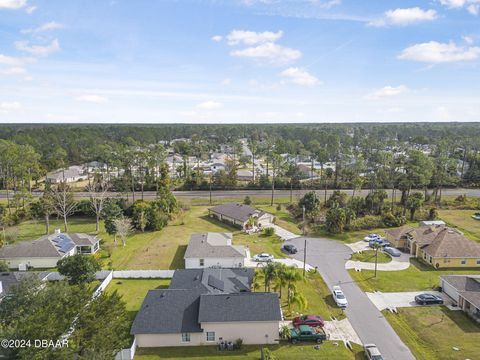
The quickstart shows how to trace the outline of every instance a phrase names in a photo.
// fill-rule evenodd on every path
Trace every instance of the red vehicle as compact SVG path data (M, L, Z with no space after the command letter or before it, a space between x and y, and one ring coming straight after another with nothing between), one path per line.
M324 327L324 321L320 316L312 315L305 315L303 316L297 317L293 319L293 323L294 327L297 327L301 325L307 325L313 327Z

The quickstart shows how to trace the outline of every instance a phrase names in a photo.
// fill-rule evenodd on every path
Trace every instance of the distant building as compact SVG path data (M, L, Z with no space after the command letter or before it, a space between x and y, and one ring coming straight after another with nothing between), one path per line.
M43 236L36 240L30 241L22 241L12 245L6 245L0 249L0 260L5 261L10 268L24 270L30 268L51 268L56 267L58 261L65 257L77 254L93 254L98 251L100 239L90 235L81 233L62 233L57 231L56 233Z
M88 176L85 170L87 170L82 166L71 166L66 169L59 170L46 176L46 182L53 184L57 184L63 182L70 183L88 179Z
M237 170L237 180L242 181L253 181L253 172L249 170L245 169L241 169Z
M219 268L229 268L244 267L245 263L245 259L249 257L249 252L244 246L236 245L232 245L232 233L217 233L209 232L207 233L200 233L192 234L184 256L185 264L185 269L218 267Z

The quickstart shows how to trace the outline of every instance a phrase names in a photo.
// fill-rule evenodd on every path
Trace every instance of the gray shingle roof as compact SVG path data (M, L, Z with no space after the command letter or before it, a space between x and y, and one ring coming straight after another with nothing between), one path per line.
M231 245L232 234L228 233L214 233L210 232L208 233L198 233L192 234L184 256L184 258L242 258L246 257L246 249L242 246Z
M68 234L64 232L59 234L52 234L43 236L38 239L31 241L23 241L16 244L7 245L0 249L0 259L17 258L37 258L41 257L50 258L62 257L76 245L92 245L99 241L96 237L85 234L79 233ZM62 242L65 245L60 246L58 242L62 237L66 241Z
M473 275L449 275L440 277L456 289L459 294L476 307L480 309L480 275L475 276Z
M248 220L252 215L260 216L264 214L264 212L260 210L251 207L247 205L235 203L227 203L225 204L218 205L209 209L209 210L214 212L234 219L240 221L244 222Z
M198 320L200 323L207 322L267 321L278 321L282 320L278 295L274 293L239 293L237 294L218 294L214 295L208 294L204 294L200 296L200 303Z
M235 293L249 291L251 287L255 273L254 269L249 268L229 269L215 269L188 269L176 270L170 284L169 289L198 289L202 291L202 293ZM215 280L220 281L223 286L223 290L216 285L220 283Z
M2 292L0 292L0 298L12 291L14 287L18 286L21 281L28 276L37 276L41 280L45 280L49 273L47 272L0 272L0 281L2 285Z
M198 311L201 291L197 289L168 289L164 290L150 290L146 296L140 310L136 316L131 329L131 334L159 334L193 332L202 332L198 320Z

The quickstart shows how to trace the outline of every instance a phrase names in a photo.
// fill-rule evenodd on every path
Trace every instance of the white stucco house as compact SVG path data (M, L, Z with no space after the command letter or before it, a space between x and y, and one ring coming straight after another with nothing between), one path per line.
M61 169L57 171L46 176L46 182L53 184L56 184L64 182L66 183L70 183L88 179L88 175L86 169L82 166L73 165L65 169Z
M132 325L131 334L135 336L137 347L195 346L234 342L241 338L244 344L277 344L279 340L279 324L282 319L278 295L274 293L251 293L250 288L254 273L252 269L192 269L188 270L176 270L169 289L150 290L147 295Z
M255 218L258 224L265 226L271 224L273 221L274 216L261 210L249 206L244 204L234 203L226 203L208 209L209 213L209 216L217 219L221 221L241 228L245 230L248 229L248 222L250 218Z
M236 268L245 266L245 259L250 257L249 251L246 247L238 245L232 245L232 233L218 233L208 232L206 233L198 233L192 234L184 256L185 264L185 269L206 268Z
M58 261L65 257L77 254L94 254L100 249L99 245L100 241L97 237L81 233L62 233L57 229L54 234L46 235L32 241L23 241L10 245L6 245L0 249L0 259L6 262L10 269L14 269L25 270L31 268L51 268L56 267Z

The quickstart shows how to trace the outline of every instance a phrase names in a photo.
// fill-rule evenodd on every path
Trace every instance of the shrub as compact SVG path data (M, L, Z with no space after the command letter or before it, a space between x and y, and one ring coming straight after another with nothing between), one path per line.
M0 272L8 272L9 270L9 268L6 262L4 261L0 261Z
M243 203L243 204L247 205L251 205L252 203L252 201L250 197L249 196L245 196Z
M465 204L467 202L467 198L466 194L462 194L464 195L459 195L455 200L455 202L461 204Z
M353 231L364 230L368 230L378 228L383 226L382 218L380 216L368 215L354 220L349 225L348 229Z
M235 345L236 349L241 349L243 344L243 339L239 338L235 341Z
M266 236L273 236L275 233L275 229L272 227L266 227L265 229L264 227L263 234Z
M7 243L11 243L15 242L18 238L19 233L18 228L14 227L12 227L7 229L6 228L4 235L4 241Z
M387 227L398 227L404 225L406 222L406 218L400 214L394 214L390 212L387 212L382 218L383 225Z
M436 208L435 207L431 207L433 208L430 208L428 216L429 221L430 220L436 220L438 217L438 212Z
M278 205L277 203L276 209L277 211L281 211L282 207L283 206L279 203Z

